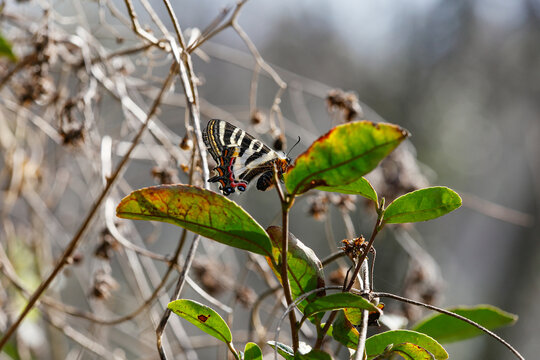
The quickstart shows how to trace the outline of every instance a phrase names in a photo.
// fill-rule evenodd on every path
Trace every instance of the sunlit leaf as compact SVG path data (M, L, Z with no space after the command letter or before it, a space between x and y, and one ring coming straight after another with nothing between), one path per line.
M433 219L446 214L460 207L462 202L460 196L452 190L446 187L430 187L408 193L394 200L386 209L384 213L384 222L389 223L403 223L424 221Z
M203 331L221 341L229 344L232 340L232 334L227 324L219 314L209 307L192 300L185 299L181 299L169 303L168 308L178 315L196 326Z
M258 345L252 342L248 342L245 347L244 354L244 360L262 360L263 356L262 351Z
M319 297L309 304L308 304L304 310L304 316L311 316L317 313L346 308L351 308L364 309L370 311L380 311L377 307L364 298L362 296L350 293L335 293L323 297Z
M288 246L289 251L287 258L289 281L293 298L294 299L307 292L325 286L322 264L313 251L294 236L290 232L288 238L289 239ZM282 234L282 228L277 226L270 226L267 230L272 242L273 247L272 252L274 262L267 258L269 264L277 277L281 281L281 256ZM320 293L311 295L308 300L314 299L318 296L322 296L326 293L322 290ZM299 304L299 308L303 309L308 301L304 300Z
M366 340L366 351L368 358L372 358L384 352L388 345L394 344L411 343L419 346L426 350L433 355L436 360L444 360L448 358L448 355L445 349L434 339L424 334L418 332L407 330L393 330L374 335Z
M6 57L13 61L17 60L16 56L12 50L12 47L10 43L0 34L0 56Z
M358 341L359 333L353 325L348 321L344 315L344 311L339 310L334 322L330 327L328 334L343 345L347 347L352 349L356 349L358 345Z
M418 345L410 343L401 343L393 345L385 350L383 357L387 359L393 358L392 355L397 354L401 356L402 358L410 360L437 360L429 351Z
M315 189L330 192L335 192L344 194L359 195L378 203L377 193L376 192L368 180L361 176L359 179L345 185L332 186L320 186Z
M273 341L267 341L267 344L271 346L272 348L277 349L277 351L281 356L287 360L294 360L294 353L292 347L289 346L285 344L278 342L277 343Z
M467 339L484 334L481 330L463 321L444 314L436 314L425 319L413 327L414 330L428 335L442 343L449 343ZM490 330L513 324L517 321L518 316L504 311L496 307L489 305L479 305L475 307L458 307L447 310L463 316L477 323Z
M174 224L201 235L227 245L267 256L273 252L269 237L262 227L246 212L234 202L221 195L214 192L193 186L176 184L156 186L136 190L122 200L117 207L117 217L140 220L155 220Z
M344 311L346 318L354 325L360 325L363 315L364 309L359 308L347 307ZM381 315L383 315L382 311L384 308L384 303L380 303L376 306L379 311L368 311L368 325L374 323L376 324L379 319Z
M407 131L395 125L383 123L376 124L368 121L358 121L337 126L314 142L305 152L298 156L294 164L284 176L285 184L289 193L300 194L310 189L321 186L328 186L333 187L348 184L358 179L375 168L377 164L405 139L408 135Z

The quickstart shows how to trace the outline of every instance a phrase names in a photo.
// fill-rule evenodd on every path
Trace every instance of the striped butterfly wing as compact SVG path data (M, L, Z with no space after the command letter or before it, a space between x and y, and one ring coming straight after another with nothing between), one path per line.
M220 182L220 189L224 195L228 195L236 190L245 191L249 182L258 176L262 175L257 184L258 190L266 190L272 183L273 162L279 161L279 165L288 166L288 161L263 143L243 130L223 120L213 119L208 124L203 133L203 139L217 166L214 171L218 174L207 181L212 182Z

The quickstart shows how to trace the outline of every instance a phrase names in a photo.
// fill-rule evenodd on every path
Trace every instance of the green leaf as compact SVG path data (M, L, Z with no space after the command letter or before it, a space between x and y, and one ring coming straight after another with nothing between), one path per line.
M267 344L271 346L272 348L277 349L277 351L281 356L287 360L294 360L294 354L293 349L289 346L285 344L278 342L277 343L273 341L267 341Z
M374 169L381 160L385 157L408 136L408 132L400 127L395 125L383 123L376 124L368 121L358 121L336 126L313 143L305 152L298 156L294 164L283 177L288 191L293 194L301 194L310 189L321 186L328 186L333 187L351 183Z
M245 347L244 354L244 360L262 360L263 356L262 351L258 345L252 342L248 342Z
M377 205L378 201L377 194L376 192L368 180L361 176L359 179L350 183L345 185L331 186L320 186L315 189L330 192L335 192L345 194L360 195L375 202Z
M3 56L8 58L12 61L16 61L17 59L16 55L13 53L11 44L0 34L0 56Z
M383 356L385 358L392 358L392 354L397 354L406 359L415 360L435 360L435 358L430 352L418 345L410 343L402 343L400 344L393 345L385 350Z
M418 332L407 330L395 330L391 331L388 331L372 336L366 340L366 351L368 358L372 358L380 354L384 353L387 346L392 344L411 343L419 346L426 350L433 355L436 360L444 360L448 358L448 355L444 348L434 339L424 334Z
M424 221L436 218L446 214L460 207L462 202L460 196L452 190L446 187L429 187L408 193L394 200L385 210L383 219L385 223L403 223Z
M195 301L186 299L181 299L169 303L168 308L178 315L196 326L203 331L221 341L229 344L232 340L232 334L227 324L219 314L209 307Z
M332 360L332 357L327 353L323 351L319 350L311 350L308 354L303 354L297 353L294 358L296 360Z
M289 233L288 238L288 250L287 261L290 287L293 299L309 291L325 286L322 264L313 251L294 236L293 234ZM267 232L271 238L273 258L267 257L267 261L278 279L281 283L281 256L282 234L282 228L278 226L269 226ZM308 299L301 302L298 306L301 310L306 306L308 302L326 293L322 290L320 293L312 294Z
M122 200L116 210L117 217L140 220L155 220L174 224L201 235L227 245L267 256L273 252L269 237L264 230L253 218L234 202L214 192L193 186L177 184L156 186L136 190Z
M335 293L323 297L319 297L309 304L308 304L304 310L304 316L311 316L317 313L346 308L353 308L364 309L370 311L379 311L379 309L361 296L350 293Z
M352 325L349 320L345 318L344 312L340 310L334 322L330 327L328 333L332 337L343 345L347 347L352 349L356 349L358 345L359 332Z
M425 319L413 327L414 330L428 335L434 338L441 343L449 343L464 340L484 334L481 330L465 322L450 316L443 314L436 314ZM496 307L489 305L479 305L475 307L458 307L447 310L463 316L477 323L490 330L513 324L517 321L518 316L504 311Z

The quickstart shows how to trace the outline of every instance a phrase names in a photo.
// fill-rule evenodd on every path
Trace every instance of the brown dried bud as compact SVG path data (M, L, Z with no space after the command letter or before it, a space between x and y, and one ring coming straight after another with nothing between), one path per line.
M352 239L346 239L342 240L342 246L341 248L345 253L351 260L356 261L359 257L365 250L366 245L364 236L360 236L360 237Z
M262 111L258 110L260 109L255 109L252 114L251 117L251 122L253 125L257 125L262 123L266 121L266 118Z
M282 151L286 140L284 135L282 134L280 134L275 140L273 146L274 149L280 151Z
M225 289L226 279L226 271L223 267L219 267L215 264L211 262L194 262L192 267L200 286L211 295L215 295L221 293Z
M103 270L98 270L94 275L93 285L91 291L91 295L97 299L101 300L105 300L109 298L112 291L116 290L119 286L116 280L109 274Z
M334 112L339 111L343 113L344 119L345 122L349 122L354 120L358 117L363 118L363 111L355 94L351 92L345 92L339 89L334 89L329 92L326 98L326 100L329 112Z
M189 172L189 166L186 164L180 164L180 168L184 173L188 174Z
M332 284L339 285L343 285L346 278L346 270L340 267L329 274L329 280Z
M183 138L180 144L180 148L185 151L189 150L193 148L193 142L191 138L190 138L187 133Z
M309 215L313 217L316 220L321 221L325 219L328 212L328 203L329 201L327 195L319 195L310 198L309 200L310 206L308 211Z
M257 297L256 294L252 288L245 286L238 286L235 290L235 296L237 301L242 305L247 308L251 307L256 300Z
M100 238L100 242L94 251L94 255L99 258L103 259L108 260L112 257L113 253L119 249L120 245L113 236L112 236L107 228L105 228L101 231Z
M158 167L154 167L151 172L152 175L157 182L161 184L171 184L178 183L179 181L177 173L175 169L168 167L162 168Z

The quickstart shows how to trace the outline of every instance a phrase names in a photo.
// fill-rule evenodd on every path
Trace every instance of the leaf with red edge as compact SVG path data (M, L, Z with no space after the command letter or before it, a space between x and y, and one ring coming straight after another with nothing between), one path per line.
M272 248L269 237L262 227L246 212L234 202L221 195L211 191L193 186L177 184L156 186L136 190L122 200L117 207L117 217L140 220L153 220L175 224L193 232L227 245L246 250L266 256L272 255Z
M407 131L396 125L384 123L375 123L367 121L358 121L336 126L317 140L303 153L297 159L284 176L285 185L288 191L293 194L300 194L319 186L335 187L351 183L374 169L380 161L394 149L409 135Z

